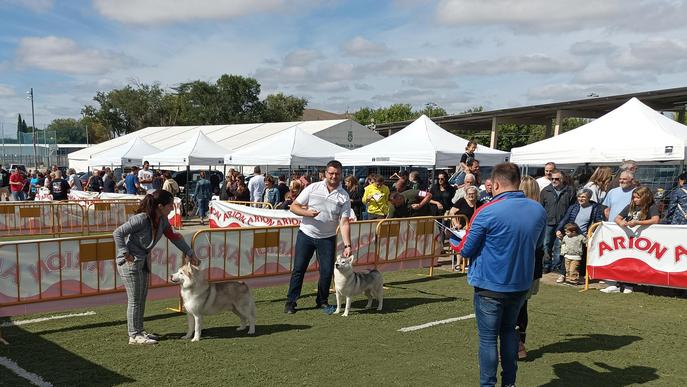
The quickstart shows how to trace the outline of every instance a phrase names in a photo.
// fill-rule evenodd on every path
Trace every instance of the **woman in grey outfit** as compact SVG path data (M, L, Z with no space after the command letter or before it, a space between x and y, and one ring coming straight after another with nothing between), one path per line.
M129 339L129 344L156 344L158 338L153 334L146 333L143 328L143 319L150 274L148 258L152 249L161 238L163 234L189 258L193 264L198 265L199 261L195 256L193 251L185 241L182 235L175 232L168 221L168 215L173 209L173 197L169 192L162 190L157 190L152 193L146 195L139 207L136 214L113 232L117 255L116 260L118 271L123 281L127 294L127 324Z

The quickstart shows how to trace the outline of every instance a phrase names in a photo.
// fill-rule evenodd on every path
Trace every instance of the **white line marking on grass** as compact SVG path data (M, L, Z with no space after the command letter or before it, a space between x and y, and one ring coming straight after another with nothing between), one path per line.
M28 320L12 321L5 322L0 325L0 327L7 327L23 325L42 322L46 321L62 319L74 317L78 317L94 315L97 313L93 311L87 311L89 312L71 314L63 315L58 315L47 317L32 319Z
M34 385L44 387L52 387L52 384L43 380L40 376L33 373L29 372L22 368L16 363L9 359L4 357L0 357L0 365L4 366L19 376L27 380Z
M407 327L398 329L399 332L409 332L427 328L438 325L450 323L458 321L470 319L475 317L475 314L471 314L459 317L436 321L431 322L415 326Z

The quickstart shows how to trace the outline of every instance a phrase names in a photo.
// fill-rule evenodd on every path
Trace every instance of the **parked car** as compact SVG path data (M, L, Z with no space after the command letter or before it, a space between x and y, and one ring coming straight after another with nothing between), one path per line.
M184 191L188 190L188 192L192 195L194 191L195 187L195 183L199 177L200 170L190 170L191 181L187 184L187 171L185 170L183 171L177 171L172 173L172 177L177 183ZM213 193L219 193L220 183L224 180L224 176L222 172L217 170L205 170L206 174L206 178L211 182Z
M12 173L16 170L14 169L19 169L25 175L29 174L28 173L26 168L25 165L21 164L10 164L9 171L11 173Z

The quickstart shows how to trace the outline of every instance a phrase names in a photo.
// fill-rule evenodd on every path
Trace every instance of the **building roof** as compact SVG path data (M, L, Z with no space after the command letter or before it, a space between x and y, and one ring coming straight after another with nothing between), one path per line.
M479 130L490 129L494 117L505 123L542 124L555 118L558 111L564 111L568 113L567 117L592 118L597 118L619 107L633 97L657 111L674 112L684 110L687 103L687 87L659 90L602 97L591 97L577 100L486 111L438 117L430 117L434 122L447 130L458 129L470 129ZM376 131L384 135L401 129L410 124L412 120L399 122L380 124L376 125Z

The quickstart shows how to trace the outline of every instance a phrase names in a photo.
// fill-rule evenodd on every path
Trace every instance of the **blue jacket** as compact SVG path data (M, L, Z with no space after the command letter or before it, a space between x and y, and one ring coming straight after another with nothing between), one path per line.
M546 212L540 204L525 197L522 191L508 191L495 196L492 201L480 207L474 214L466 235L460 245L461 255L471 260L468 276L468 282L471 286L496 292L516 292L528 290L532 284L535 261L535 248L542 243L546 224Z
M568 207L567 211L559 223L556 229L558 231L564 232L565 225L569 223L574 223L580 209L579 203L575 203ZM589 230L592 224L603 221L604 220L603 207L595 202L589 202L592 207L591 211L590 218L586 226L586 230Z

